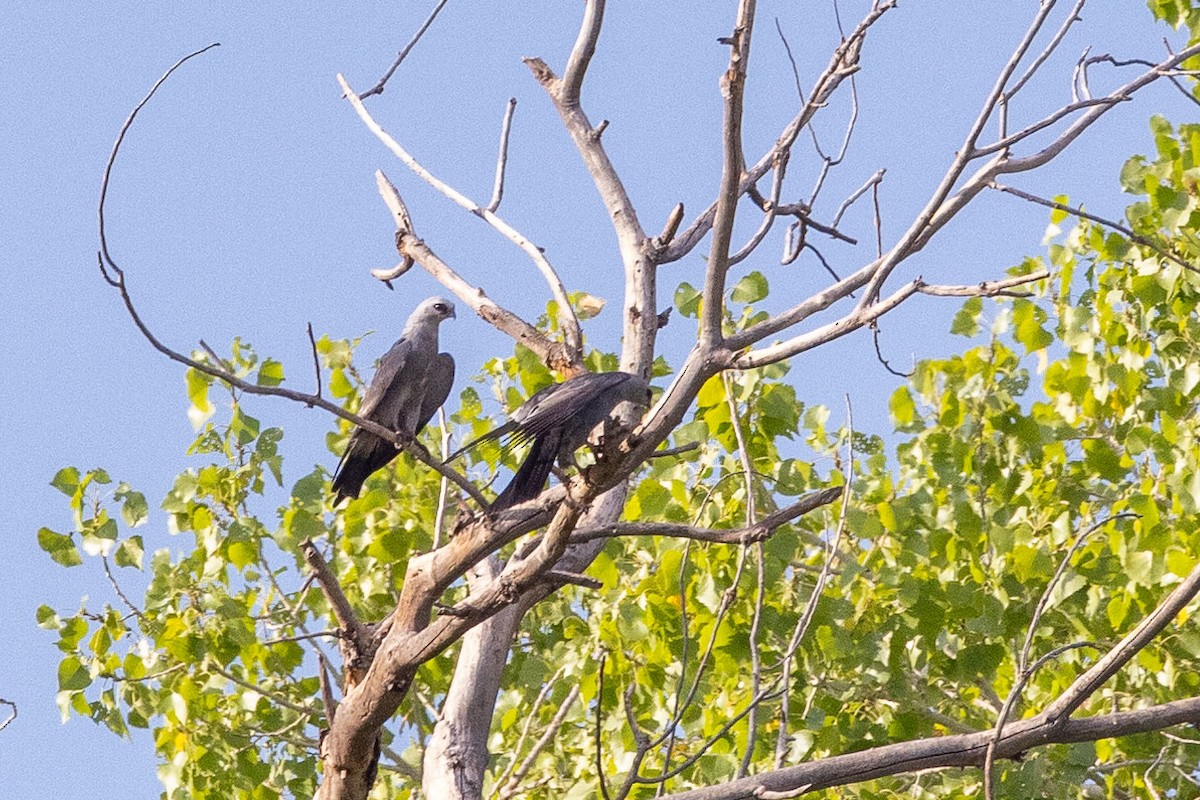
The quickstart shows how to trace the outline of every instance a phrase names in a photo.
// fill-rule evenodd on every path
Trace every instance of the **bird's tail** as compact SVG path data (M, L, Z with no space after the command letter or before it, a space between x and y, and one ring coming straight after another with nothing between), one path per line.
M540 494L551 472L556 454L556 447L547 441L547 437L540 437L534 441L524 461L509 483L492 504L490 509L495 513L535 498Z
M334 507L338 507L345 499L358 497L365 481L372 473L386 465L397 453L396 449L389 443L377 436L353 436L334 474L331 487L335 495Z
M499 439L509 434L516 426L510 421L476 438L459 448L444 459L443 463L447 464L453 461L466 452L483 443Z

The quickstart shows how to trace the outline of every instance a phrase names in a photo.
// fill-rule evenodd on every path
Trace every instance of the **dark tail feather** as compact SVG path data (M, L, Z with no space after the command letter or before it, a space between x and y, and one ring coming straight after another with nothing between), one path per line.
M443 463L447 464L453 461L466 452L485 442L499 439L507 435L515 429L516 426L511 420L493 430L476 438L459 448L444 459Z
M349 444L335 473L331 487L335 494L334 508L348 498L357 498L365 481L371 474L387 465L399 452L394 446L380 438L364 431L356 431Z
M545 437L540 437L534 441L524 461L510 482L492 504L491 508L492 512L498 512L535 498L539 495L545 485L554 464L556 448L548 444Z

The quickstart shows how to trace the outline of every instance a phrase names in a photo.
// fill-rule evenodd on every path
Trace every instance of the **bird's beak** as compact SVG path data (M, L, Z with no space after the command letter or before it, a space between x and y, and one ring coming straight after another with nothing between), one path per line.
M450 311L449 318L454 319L456 319L456 309L452 306Z

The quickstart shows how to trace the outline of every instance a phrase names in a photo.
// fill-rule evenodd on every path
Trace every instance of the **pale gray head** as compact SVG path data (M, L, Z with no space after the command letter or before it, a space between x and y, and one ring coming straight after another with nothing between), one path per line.
M430 297L419 304L411 314L405 326L406 332L419 328L431 327L435 330L438 323L446 319L456 317L454 304L448 299L441 297Z

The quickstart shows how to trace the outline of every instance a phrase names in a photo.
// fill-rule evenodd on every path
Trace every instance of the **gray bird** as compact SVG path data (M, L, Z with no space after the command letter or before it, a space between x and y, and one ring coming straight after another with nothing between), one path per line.
M507 422L456 451L449 460L486 441L505 439L505 450L526 442L532 443L529 452L510 482L492 504L492 511L500 511L534 498L541 492L556 460L564 468L575 465L574 452L587 441L592 430L607 418L614 408L623 400L647 407L650 401L650 387L641 377L623 372L589 373L541 389L515 411Z
M448 396L454 379L454 360L448 353L438 353L438 326L444 319L455 318L454 304L442 297L430 297L417 306L406 323L401 337L382 358L365 394L358 412L359 416L409 436L414 436L422 430ZM362 428L356 428L333 477L332 488L336 495L335 506L347 498L357 497L366 478L388 464L399 453L394 444Z

